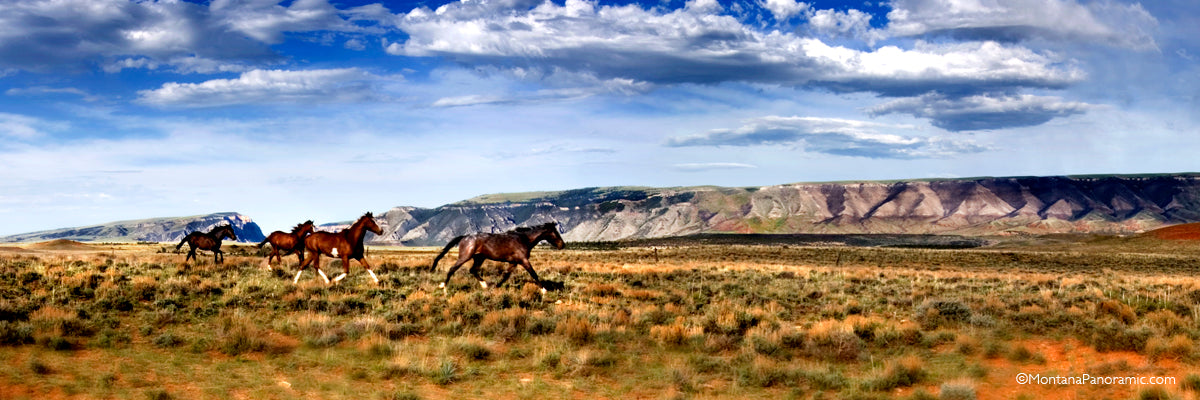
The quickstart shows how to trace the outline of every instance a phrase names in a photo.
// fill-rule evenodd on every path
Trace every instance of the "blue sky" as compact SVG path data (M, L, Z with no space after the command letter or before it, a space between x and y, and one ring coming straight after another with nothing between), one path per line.
M488 193L621 185L670 186L708 185L753 186L805 181L1195 171L1200 107L1199 4L1189 0L1167 0L1144 3L1109 0L905 0L883 1L708 0L635 2L504 0L389 2L311 0L243 1L0 0L0 234L7 234L128 219L238 211L254 217L269 232L308 219L329 223L400 205L431 207Z

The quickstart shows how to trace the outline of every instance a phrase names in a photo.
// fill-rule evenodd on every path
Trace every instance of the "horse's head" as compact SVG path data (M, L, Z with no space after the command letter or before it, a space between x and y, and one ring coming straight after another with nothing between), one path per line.
M556 222L548 222L539 227L541 231L536 241L545 240L549 242L557 249L562 249L565 247L565 243L558 230Z
M315 226L312 220L307 220L294 228L292 233L298 237L303 237L314 232Z
M233 229L231 225L225 225L214 228L214 236L218 238L227 238L231 240L237 240L236 236Z
M383 233L381 228L376 223L372 213L369 212L362 216L356 224L357 225L361 225L365 229L377 235L381 235Z

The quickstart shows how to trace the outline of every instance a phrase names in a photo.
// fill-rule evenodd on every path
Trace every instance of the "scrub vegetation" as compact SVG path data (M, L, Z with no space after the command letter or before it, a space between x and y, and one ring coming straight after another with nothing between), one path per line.
M1159 393L1174 399L1196 397L1200 334L1200 245L1188 242L1089 236L1015 239L973 249L871 248L815 245L683 244L653 247L569 244L566 250L535 249L532 261L542 278L563 286L544 295L520 270L504 288L483 289L465 272L455 276L446 295L437 286L446 270L426 271L438 248L369 248L367 254L382 282L377 286L357 265L340 285L328 286L310 271L293 284L294 261L268 271L253 247L231 246L224 264L180 263L184 257L159 244L90 245L61 251L9 246L0 252L0 393L5 398L480 398L643 398L956 399L1072 396L1125 399ZM1176 384L1157 386L1021 386L1013 383L1017 372L1059 376L1173 376ZM498 264L484 265L485 278L494 282L499 276Z

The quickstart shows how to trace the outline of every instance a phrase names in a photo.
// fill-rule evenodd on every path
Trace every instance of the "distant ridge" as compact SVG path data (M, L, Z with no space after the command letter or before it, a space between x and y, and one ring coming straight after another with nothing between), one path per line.
M207 231L215 226L227 223L232 226L240 242L259 242L265 238L260 228L250 217L234 212L226 212L195 216L156 218L112 222L103 224L80 227L65 228L0 237L0 242L35 242L55 240L67 240L85 242L173 242L181 240L188 232L199 230Z
M759 187L728 187L706 186L658 188L631 186L586 188L558 191L488 194L435 208L397 207L376 216L385 233L377 237L368 234L369 243L400 245L441 245L458 235L473 232L494 232L556 220L568 241L628 240L712 233L851 233L1001 235L1083 232L1124 234L1141 232L1167 225L1200 221L1200 173L1157 174L940 178L905 180L797 183ZM336 229L342 225L328 224L322 229Z
M634 186L596 187L557 191L488 194L434 208L399 206L375 215L383 235L368 234L366 240L373 245L441 246L456 236L473 232L496 232L555 221L567 241L618 241L720 233L814 234L904 234L1013 235L1080 232L1122 234L1139 233L1169 225L1200 222L1200 173L1157 174L941 178L906 180L798 183L758 187L703 186L658 188ZM199 216L137 220L0 237L0 242L24 242L66 239L81 241L178 241L188 231L210 229L218 223L230 223L242 242L262 241L262 230L248 217L234 212ZM317 229L331 231L347 227L349 222L321 224Z

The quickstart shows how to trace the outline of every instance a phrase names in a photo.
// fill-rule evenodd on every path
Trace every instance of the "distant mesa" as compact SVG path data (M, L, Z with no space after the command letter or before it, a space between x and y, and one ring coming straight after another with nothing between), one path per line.
M1144 236L1152 237L1165 240L1200 240L1200 223L1188 223L1169 226L1153 230L1145 233Z
M234 212L224 212L197 216L155 218L139 220L120 221L88 226L57 229L0 237L0 242L43 242L56 243L60 241L75 242L177 242L188 233L194 231L207 231L218 225L228 224L232 226L239 242L261 242L265 237L259 227L250 217Z
M43 250L89 250L95 247L76 241L65 239L56 239L51 241L36 243L26 247L30 249Z

